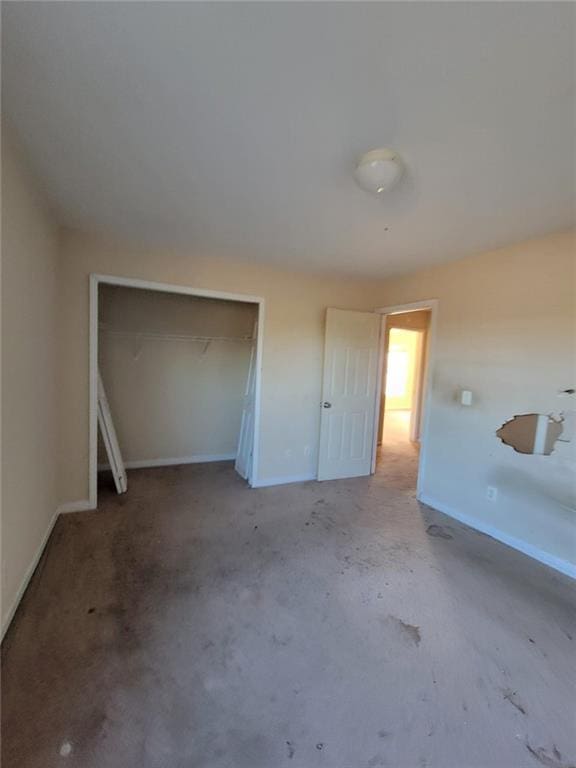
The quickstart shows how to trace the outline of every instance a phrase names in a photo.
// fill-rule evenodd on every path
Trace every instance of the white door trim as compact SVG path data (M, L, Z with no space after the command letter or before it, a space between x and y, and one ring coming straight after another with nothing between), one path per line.
M180 285L93 273L90 278L89 331L89 501L91 510L97 507L97 419L98 403L97 390L98 368L98 289L100 284L114 285L225 300L257 304L258 310L258 327L256 343L256 368L253 453L250 486L258 485L259 469L261 379L262 371L262 353L264 333L265 309L265 301L263 297L230 292L196 288L184 285Z
M428 457L428 442L431 400L433 373L435 364L436 332L437 317L439 302L437 298L378 308L373 311L383 315L379 353L379 376L376 396L375 423L372 463L372 471L375 471L376 463L378 432L378 422L382 392L383 378L383 350L386 328L386 316L394 314L399 314L427 309L431 311L429 333L427 366L423 387L420 445L420 450L416 494L419 500L423 493L422 484L426 462Z
M377 365L377 373L376 400L374 412L374 430L371 469L371 474L375 474L376 468L377 452L380 433L380 417L382 390L384 381L384 348L386 333L386 316L384 313L381 318ZM378 309L374 311L378 314Z
M417 333L416 354L415 379L412 394L412 404L410 424L410 438L412 442L420 442L420 429L422 410L424 389L423 372L423 362L425 362L426 352L426 329L414 329L413 333Z
M253 416L255 381L256 359L255 341L251 344L250 359L246 384L242 409L241 425L237 444L237 448L235 456L235 471L250 484L251 482L251 466L248 458L245 454L247 449L253 452L254 437L253 439L254 420ZM256 320L252 334L253 339L257 338L258 328L258 320ZM248 445L251 439L252 446ZM245 439L248 433L248 440Z

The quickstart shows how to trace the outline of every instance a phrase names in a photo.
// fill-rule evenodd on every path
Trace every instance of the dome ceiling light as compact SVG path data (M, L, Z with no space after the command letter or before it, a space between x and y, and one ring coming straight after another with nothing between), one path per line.
M379 195L390 189L401 177L404 168L397 153L387 148L383 148L370 151L361 156L357 163L354 174L356 181L361 188L374 195Z

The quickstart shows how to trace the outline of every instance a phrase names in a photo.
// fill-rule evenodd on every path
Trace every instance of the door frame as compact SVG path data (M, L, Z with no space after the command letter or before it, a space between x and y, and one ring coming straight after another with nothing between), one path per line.
M425 375L423 379L423 390L421 398L421 417L420 446L416 493L417 500L422 496L422 484L428 451L428 443L433 371L435 364L436 329L439 299L429 299L419 301L377 308L375 312L382 315L378 364L378 372L374 421L374 434L372 458L372 474L376 469L376 465L378 442L378 427L384 375L384 345L386 330L386 319L388 315L401 314L427 309L431 311L428 342L428 351Z
M251 471L249 485L254 488L258 483L258 473L260 461L260 432L262 357L265 313L265 301L262 297L222 291L196 288L189 286L92 273L90 277L89 326L89 417L89 496L90 508L94 509L97 505L97 436L98 432L97 419L98 398L97 393L98 371L98 291L101 284L141 289L247 303L257 304L258 324L256 343L256 362L254 404L254 429Z
M410 440L413 442L420 442L422 408L424 391L424 376L423 363L426 359L426 354L428 343L427 329L414 329L412 332L417 334L417 345L415 375L415 382L412 394L412 405L410 423Z

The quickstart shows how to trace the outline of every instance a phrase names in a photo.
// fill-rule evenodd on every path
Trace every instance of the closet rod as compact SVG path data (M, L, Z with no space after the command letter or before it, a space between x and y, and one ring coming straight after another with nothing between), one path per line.
M240 343L252 342L254 340L252 336L240 336L236 337L222 336L202 336L186 334L172 334L149 332L145 332L122 330L113 329L100 325L98 330L109 335L122 336L137 337L141 339L152 339L174 341L196 341L204 343L208 342L217 341Z

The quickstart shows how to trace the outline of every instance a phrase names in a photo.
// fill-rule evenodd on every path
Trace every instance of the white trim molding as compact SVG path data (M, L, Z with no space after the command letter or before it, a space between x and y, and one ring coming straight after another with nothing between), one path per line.
M301 475L270 478L265 478L255 481L252 485L253 488L259 488L305 482L318 480L316 473L310 473Z
M422 503L518 551L538 561L571 578L576 580L576 565L570 562L557 557L523 540L502 531L478 519L462 513L424 494L420 494L417 499Z
M90 511L95 509L90 500L86 499L87 500L80 500L68 502L61 504L57 509L57 514L65 514L75 512Z
M98 365L98 289L100 284L112 285L225 300L256 304L258 309L258 323L256 345L256 366L254 418L254 432L252 453L251 486L257 487L260 453L261 385L265 311L265 301L263 297L225 291L211 290L124 277L91 273L90 278L89 341L89 499L87 509L95 509L97 505L97 387ZM144 463L126 462L126 468L189 463L182 459L167 459L164 464L148 462ZM197 461L228 460L227 458L204 458Z
M200 463L209 463L216 462L231 461L236 458L236 452L221 454L200 454L184 457L149 459L129 461L125 461L124 465L126 469L134 469L184 465ZM98 464L98 471L111 469L108 463Z
M2 618L1 639L3 639L11 623L33 575L39 563L59 515L57 510L52 517L41 541L26 571L16 594L9 609Z

